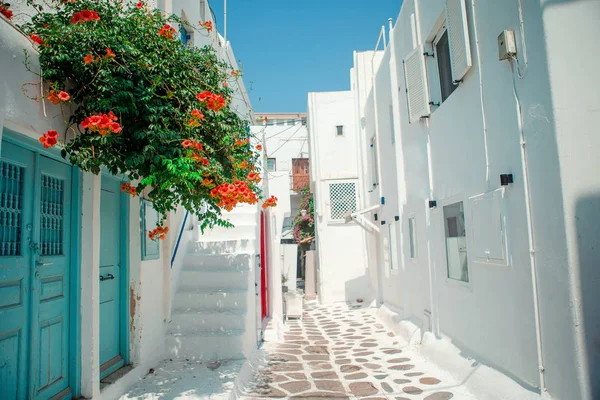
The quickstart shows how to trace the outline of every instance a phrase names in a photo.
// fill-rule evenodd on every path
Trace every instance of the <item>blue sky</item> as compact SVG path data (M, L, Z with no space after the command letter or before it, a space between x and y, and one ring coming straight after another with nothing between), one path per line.
M227 0L228 38L232 45L237 59L242 62L244 77L255 112L306 112L307 93L313 91L349 90L349 71L352 66L353 50L373 50L376 43L380 28L390 17L396 19L401 7L401 0L305 0L301 1L279 0ZM215 15L219 32L223 34L223 0L210 0Z

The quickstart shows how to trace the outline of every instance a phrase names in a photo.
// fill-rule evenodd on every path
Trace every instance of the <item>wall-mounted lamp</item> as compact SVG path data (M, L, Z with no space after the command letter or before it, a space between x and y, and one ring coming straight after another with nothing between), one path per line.
M501 186L507 186L511 183L513 183L513 174L501 174L500 176L500 180Z
M433 200L430 200L429 203L429 207L430 209L438 207L437 206L437 201Z
M384 205L385 205L385 197L381 197L381 204Z

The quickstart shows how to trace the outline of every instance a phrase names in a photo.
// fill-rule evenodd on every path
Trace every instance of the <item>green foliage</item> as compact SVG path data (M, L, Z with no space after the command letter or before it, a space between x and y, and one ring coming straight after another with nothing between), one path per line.
M63 156L79 168L98 174L104 167L114 175L121 174L129 181L138 181L137 192L147 196L164 221L165 214L181 204L201 219L203 226L225 225L218 199L211 196L209 191L217 185L245 181L253 192L260 193L257 183L248 181L247 176L259 159L245 140L249 134L249 122L243 119L230 108L233 92L225 82L236 78L230 66L219 60L212 48L185 48L175 35L171 38L159 34L164 25L169 24L178 31L179 24L188 24L175 16L164 17L159 10L150 11L144 6L137 8L133 2L78 0L74 2L54 2L51 9L36 7L38 12L30 22L21 27L26 34L39 36L43 41L38 48L43 80L55 91L65 90L72 97L68 104L72 109L67 133L70 140L60 144ZM107 114L111 111L117 116L123 131L104 135L81 128L81 122L92 115ZM195 96L205 90L225 98L226 106L216 113ZM210 162L206 166L193 157L195 150L183 147L182 142L188 139L203 143L201 155ZM101 19L75 23L71 21L74 15L83 10L94 10ZM193 109L201 110L205 118L198 127L190 123ZM94 60L86 64L84 57L91 54ZM238 167L245 160L248 167ZM197 34L206 34L203 29Z
M293 219L293 232L295 240L301 248L305 250L309 248L315 237L314 206L313 196L308 186L299 190L301 197L299 214ZM305 211L305 215L302 215L302 211Z

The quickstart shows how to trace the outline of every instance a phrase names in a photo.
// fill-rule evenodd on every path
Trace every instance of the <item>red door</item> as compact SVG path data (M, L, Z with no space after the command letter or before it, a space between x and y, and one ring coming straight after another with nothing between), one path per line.
M268 289L267 285L268 279L268 265L267 242L266 244L267 236L267 223L266 215L265 211L261 211L261 233L260 237L261 241L260 255L261 265L261 320L263 320L267 317L268 313Z

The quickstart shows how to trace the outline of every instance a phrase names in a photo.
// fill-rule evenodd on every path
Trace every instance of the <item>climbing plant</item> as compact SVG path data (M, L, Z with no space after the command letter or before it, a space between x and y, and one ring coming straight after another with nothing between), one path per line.
M58 140L58 132L48 131L39 138L44 147L60 146L63 157L83 170L99 174L103 168L115 175L123 176L122 190L133 196L145 196L161 215L160 225L164 223L165 215L180 205L198 216L203 228L216 225L231 226L222 216L222 209L230 210L239 203L257 204L261 193L259 185L261 178L256 170L259 154L251 146L249 138L249 123L237 114L231 105L234 94L229 82L238 78L241 73L219 59L212 47L198 48L185 46L178 40L176 27L184 25L206 35L213 29L209 22L188 23L174 15L166 16L159 10L150 10L144 2L78 0L29 3L37 11L30 21L20 27L38 48L42 79L49 88L41 99L60 105L65 115L69 115L65 141ZM166 227L159 226L150 235L154 238L164 238Z
M293 233L296 243L304 250L309 248L315 237L314 206L313 196L308 186L300 189L299 192L301 197L299 211L298 215L293 219Z

